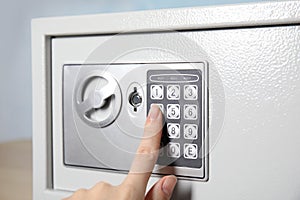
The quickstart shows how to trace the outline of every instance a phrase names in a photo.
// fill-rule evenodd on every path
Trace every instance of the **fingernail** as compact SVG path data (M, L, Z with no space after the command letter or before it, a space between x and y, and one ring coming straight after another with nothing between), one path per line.
M158 116L160 112L160 110L159 106L155 105L154 105L152 106L151 106L149 114L149 118L152 120L155 120Z
M174 189L177 182L177 178L174 176L168 176L164 181L162 185L162 189L165 194L169 197L172 195Z

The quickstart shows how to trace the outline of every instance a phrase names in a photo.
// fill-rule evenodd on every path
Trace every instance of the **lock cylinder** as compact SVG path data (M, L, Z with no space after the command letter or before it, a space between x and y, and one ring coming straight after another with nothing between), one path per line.
M129 96L129 102L134 108L135 113L137 111L137 107L141 106L142 102L142 96L137 92L137 88L135 87L134 86L134 90Z
M127 105L128 113L131 115L129 116L135 117L135 118L139 116L144 109L145 98L144 97L144 91L141 84L137 82L134 82L130 83L127 89L126 95L127 99Z

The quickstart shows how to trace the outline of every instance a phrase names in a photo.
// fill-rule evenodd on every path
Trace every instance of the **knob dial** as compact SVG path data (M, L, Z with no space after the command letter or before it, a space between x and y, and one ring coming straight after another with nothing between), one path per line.
M107 126L111 124L117 117L120 111L122 102L122 97L120 88L117 82L114 77L106 72L100 71L92 71L92 72L80 74L80 78L76 87L75 98L75 105L78 116L87 124L93 127L98 128L102 128Z

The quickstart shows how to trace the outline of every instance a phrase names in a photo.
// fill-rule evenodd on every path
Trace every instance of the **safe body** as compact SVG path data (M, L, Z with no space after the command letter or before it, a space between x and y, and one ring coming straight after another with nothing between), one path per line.
M204 158L208 160L199 168L207 170L198 178L187 179L181 176L173 199L299 199L300 174L298 154L299 150L300 82L299 2L280 2L217 7L191 8L162 11L147 11L131 13L48 19L38 19L33 21L33 113L34 199L59 199L82 187L88 188L99 181L107 181L113 184L118 184L124 179L131 157L112 164L120 170L111 171L108 166L104 169L92 159L90 153L86 148L93 148L101 155L111 153L99 151L96 142L88 142L83 145L75 145L79 138L93 140L93 137L65 138L73 125L68 126L68 120L77 115L76 107L72 106L72 99L76 93L77 75L65 76L68 72L76 74L76 66L99 69L103 66L109 66L109 74L128 74L130 66L141 72L132 74L129 82L135 79L143 79L147 86L147 71L168 67L167 71L179 63L184 63L188 66L176 68L182 70L190 69L190 63L205 63L201 69L204 73L203 80L205 94L200 95L204 103L201 124L208 125L203 131L207 136L203 142L206 152ZM140 116L133 121L137 128L126 132L142 134L142 129L149 105L145 105ZM116 136L114 142L119 142L117 146L130 147L132 153L138 143L138 139L129 146L130 140L121 140ZM145 85L142 97L147 104L149 95ZM108 127L116 123L124 123L120 114ZM150 179L150 185L159 178L156 172ZM83 123L78 132L82 133L89 128ZM125 84L121 84L120 90L126 97ZM121 109L128 110L131 105L123 104ZM77 154L65 154L67 149ZM183 174L193 171L189 167ZM146 64L148 70L142 70ZM89 131L85 134L97 134ZM162 64L157 68L157 63ZM82 122L79 116L78 122Z

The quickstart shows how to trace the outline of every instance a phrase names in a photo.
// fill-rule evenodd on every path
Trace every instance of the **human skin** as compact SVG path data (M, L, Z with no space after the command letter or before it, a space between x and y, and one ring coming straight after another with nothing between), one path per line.
M71 196L63 200L145 200L169 200L171 197L177 181L176 177L172 175L166 176L163 177L154 184L147 194L145 194L147 185L158 156L163 124L163 116L158 105L153 105L151 108L146 120L144 130L144 135L138 148L130 170L127 176L120 185L114 186L106 182L100 182L98 183L90 189L79 189Z

